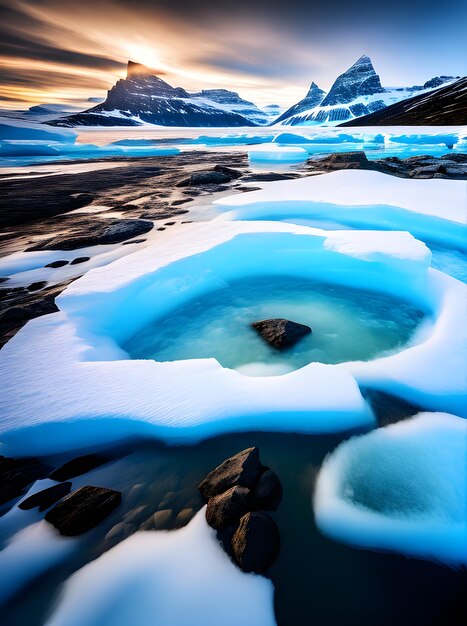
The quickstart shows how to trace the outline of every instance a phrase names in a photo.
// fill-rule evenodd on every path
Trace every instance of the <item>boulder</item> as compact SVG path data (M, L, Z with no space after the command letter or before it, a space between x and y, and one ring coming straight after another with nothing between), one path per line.
M47 264L43 267L50 268L59 268L64 266L68 264L70 262L66 260L58 260Z
M276 473L268 467L261 475L253 491L253 498L255 502L255 507L259 509L268 510L276 510L282 498L282 485Z
M37 459L33 458L11 458L0 456L0 505L5 503L12 499L22 495L27 487L37 480L46 476L50 470L47 466Z
M88 256L82 256L74 259L70 262L70 265L74 265L79 264L86 262L90 260L90 257Z
M18 505L19 508L23 510L29 510L35 508L39 508L39 511L44 511L70 493L72 482L63 482L45 489L30 496Z
M268 344L276 349L280 350L288 348L293 346L301 339L312 332L312 329L308 326L285 319L280 318L276 319L268 319L252 323L251 325Z
M174 522L174 528L181 528L187 525L191 520L194 516L195 512L192 507L187 507L180 511L177 516Z
M226 460L208 474L199 485L199 489L205 500L222 493L236 485L249 488L253 487L263 470L259 456L259 451L257 447L253 447L244 450Z
M224 528L236 522L251 509L251 491L245 487L241 487L237 485L229 489L223 493L213 497L209 501L206 510L206 520L211 527L217 529Z
M55 527L62 536L77 536L89 531L107 518L121 502L121 493L107 488L91 486L84 486L69 495L47 512L45 519Z
M241 177L243 173L239 170L226 166L218 164L214 167L214 171L219 172L228 176L232 179L236 179Z
M243 516L231 542L232 550L235 560L241 569L245 572L249 572L262 573L270 567L276 559L280 548L280 538L278 529L276 524L266 513L258 512L251 512Z
M32 283L31 284L27 286L27 290L31 292L32 291L37 291L42 289L47 286L47 282L45 281L40 281Z
M202 185L213 184L219 185L220 184L229 182L233 179L232 175L223 172L211 170L212 171L206 171L194 173L187 178L183 179L176 185L177 187Z
M86 473L93 469L111 461L111 457L101 454L90 454L78 457L67 462L63 465L53 471L49 476L50 479L57 481L64 481Z

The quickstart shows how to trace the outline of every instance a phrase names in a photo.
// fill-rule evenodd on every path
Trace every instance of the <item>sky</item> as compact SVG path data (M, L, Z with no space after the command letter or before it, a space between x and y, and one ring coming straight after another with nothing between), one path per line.
M145 64L172 85L195 91L204 88L225 88L239 92L241 96L262 106L269 104L288 106L304 97L312 80L327 91L335 78L365 53L370 56L384 86L420 85L435 75L467 75L467 0L392 0L386 3L379 0L222 0L0 0L0 108L23 108L42 103L58 103L83 108L90 105L88 98L105 97L106 91L120 78L124 77L128 59Z

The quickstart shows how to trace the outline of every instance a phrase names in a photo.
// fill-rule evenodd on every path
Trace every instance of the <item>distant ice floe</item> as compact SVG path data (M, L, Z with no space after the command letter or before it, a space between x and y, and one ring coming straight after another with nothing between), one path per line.
M284 223L264 222L192 223L164 240L84 275L56 299L61 312L32 320L0 350L0 436L5 454L36 454L113 441L125 437L142 435L159 437L169 441L194 441L225 432L249 430L291 431L311 433L330 432L374 426L374 419L360 392L359 383L400 395L429 409L465 414L465 353L463 349L465 285L429 267L430 251L407 233L340 231L330 232ZM221 366L214 358L167 362L131 360L120 346L153 320L233 279L275 274L295 276L382 292L406 299L428 313L430 322L403 351L368 362L331 365L312 363L289 374L252 378Z
M278 219L293 221L297 219L319 219L332 220L358 228L375 228L379 230L408 230L414 236L467 250L466 181L431 179L416 180L399 178L373 171L342 170L321 176L307 177L295 180L279 181L263 184L263 189L218 199L213 204L226 212L219 219L238 220Z
M314 499L315 520L322 532L337 540L364 548L398 552L419 558L431 559L452 565L467 564L467 524L466 513L467 491L466 482L467 420L443 413L421 413L416 417L346 441L326 458L318 476Z
M250 147L248 151L248 154L250 162L282 162L293 163L303 161L308 158L308 152L303 148L296 146L284 146L273 143L266 143Z
M101 626L105 623L114 626L152 626L156 624L170 626L272 626L276 624L273 605L274 588L271 581L261 576L241 572L230 560L218 542L215 531L207 525L203 508L186 527L173 531L149 531L136 533L74 574L66 583L58 605L48 621L46 626Z

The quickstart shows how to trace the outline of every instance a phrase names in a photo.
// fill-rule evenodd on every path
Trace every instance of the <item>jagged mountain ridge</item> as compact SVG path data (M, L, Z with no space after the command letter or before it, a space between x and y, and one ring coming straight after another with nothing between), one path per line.
M96 125L109 126L121 125L132 126L144 123L166 126L187 126L216 127L255 126L256 124L240 114L215 105L213 99L208 102L199 97L191 95L183 88L173 87L144 66L128 61L127 78L120 80L109 90L105 101L83 112L54 121L55 126L92 126Z
M430 91L446 82L455 80L454 77L444 76L432 78L423 85L404 88L398 87L386 88L381 85L380 79L373 66L371 59L364 54L345 72L336 79L329 92L317 105L308 107L302 106L303 100L293 107L274 122L284 125L299 125L334 124L373 113L412 96L415 91Z
M397 125L467 125L467 78L462 78L444 87L440 87L427 93L419 94L389 106L382 110L345 123L340 126L374 126Z
M240 97L238 93L224 89L207 89L199 92L190 94L191 99L196 97L197 101L203 102L210 106L216 106L226 111L236 113L244 117L254 123L260 125L266 125L270 120L269 115L252 102L246 100Z
M318 87L315 82L312 82L305 98L294 105L287 110L275 120L275 123L280 123L281 121L308 110L312 109L320 104L326 95L326 93Z

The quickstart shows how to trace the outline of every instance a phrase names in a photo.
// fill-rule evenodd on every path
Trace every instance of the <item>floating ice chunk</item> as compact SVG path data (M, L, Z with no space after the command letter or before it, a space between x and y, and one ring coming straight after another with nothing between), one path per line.
M173 531L148 531L135 534L74 574L66 584L61 601L46 626L126 626L133 624L140 626L152 626L156 624L168 626L271 626L275 625L272 582L260 576L241 572L230 560L218 543L215 532L207 525L203 508L185 528Z
M0 123L0 140L26 140L31 141L38 140L53 141L69 143L74 143L77 137L76 133L68 129L53 129L41 124L33 124L24 121L7 119L7 121L2 119Z
M249 134L227 134L225 135L202 135L190 141L195 144L218 145L248 145L259 144L266 141L273 141L274 135L267 136L263 135L258 136Z
M400 552L414 557L438 560L453 565L467 562L466 478L467 420L447 414L421 413L416 417L346 441L326 458L318 477L314 499L315 520L322 532L337 540L365 548Z
M443 144L450 148L451 148L458 142L459 138L457 134L451 133L453 134L437 134L433 135L427 134L418 134L390 135L390 142L408 144Z
M276 143L265 143L249 148L248 155L251 162L290 162L290 163L303 161L308 158L308 152L303 148L296 146L283 146Z
M5 141L0 141L0 157L12 157L35 156L58 156L60 152L59 148L51 145L50 143L38 141L33 142L12 140L7 140Z
M328 144L353 143L358 143L363 142L363 138L358 135L354 135L346 133L330 134L321 133L314 135L302 135L295 133L281 133L274 138L273 142L276 143L288 145L293 144L298 144L315 143L320 144L324 143Z

